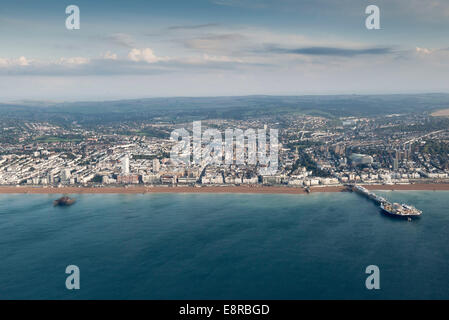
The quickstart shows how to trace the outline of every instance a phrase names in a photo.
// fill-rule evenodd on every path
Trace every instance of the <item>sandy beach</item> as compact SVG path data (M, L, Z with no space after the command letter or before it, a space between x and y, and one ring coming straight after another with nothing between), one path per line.
M98 194L102 193L107 194L159 193L246 193L269 194L306 194L305 189L299 187L267 186L219 186L191 187L187 186L171 187L167 187L159 186L155 187L147 186L111 187L58 187L0 186L0 194ZM445 190L449 191L449 182L442 184L428 184L368 185L364 186L370 190L414 190L418 191L420 190L441 191ZM310 193L323 192L343 192L347 190L345 186L327 186L323 187L314 187L310 188Z

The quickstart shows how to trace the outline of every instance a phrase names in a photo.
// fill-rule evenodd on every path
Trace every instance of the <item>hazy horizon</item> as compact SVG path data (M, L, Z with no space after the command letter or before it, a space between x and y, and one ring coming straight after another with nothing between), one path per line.
M192 99L199 98L197 99L218 98L261 97L309 97L318 96L316 97L325 96L400 96L423 95L449 95L449 92L401 92L399 93L338 93L316 94L311 93L309 94L257 94L235 95L226 95L182 96L172 95L174 96L150 96L109 99L98 98L73 100L69 99L62 100L56 99L20 99L4 101L0 101L0 104L10 104L43 103L55 104L62 103L72 103L95 102L103 102L126 101L140 100L163 99Z

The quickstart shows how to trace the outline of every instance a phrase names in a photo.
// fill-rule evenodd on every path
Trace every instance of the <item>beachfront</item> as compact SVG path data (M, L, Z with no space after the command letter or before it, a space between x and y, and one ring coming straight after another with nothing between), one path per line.
M26 194L98 194L102 193L109 194L120 194L125 193L129 194L136 193L247 193L270 194L304 194L308 193L306 189L298 187L268 186L219 186L191 187L187 186L173 187L152 186L112 187L42 187L2 186L0 189L0 194L13 194L15 193ZM408 184L386 185L363 185L369 190L391 190L418 191L422 190L433 191L449 191L449 183L442 183L440 184ZM324 187L312 187L309 189L311 193L322 192L342 192L347 191L347 187L343 186L326 186Z

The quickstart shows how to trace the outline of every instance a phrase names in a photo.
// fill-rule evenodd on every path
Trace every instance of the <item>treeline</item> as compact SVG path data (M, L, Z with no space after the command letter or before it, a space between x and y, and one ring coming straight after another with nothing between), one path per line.
M329 172L319 169L316 163L311 157L308 153L303 152L299 152L299 159L294 163L292 168L292 172L296 170L300 167L305 167L308 171L312 171L313 176L320 177L331 177L331 175Z

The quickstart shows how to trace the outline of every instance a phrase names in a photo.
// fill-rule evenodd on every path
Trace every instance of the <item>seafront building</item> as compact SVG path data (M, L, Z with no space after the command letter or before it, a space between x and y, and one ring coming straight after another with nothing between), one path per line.
M284 185L288 187L328 186L352 183L378 184L448 182L449 166L447 155L428 153L429 148L436 143L445 144L449 139L447 130L437 130L411 136L398 133L390 137L382 134L389 122L398 123L399 118L372 119L342 119L341 124L329 129L329 119L312 116L290 116L285 118L279 132L278 169L270 175L261 173L261 163L251 163L236 164L234 155L232 164L189 163L177 163L171 160L170 153L175 143L168 137L152 137L110 133L119 130L115 128L96 130L82 130L76 126L72 129L40 124L30 125L19 141L29 140L29 143L0 143L0 185L65 185L96 186L136 184L158 185ZM245 130L249 128L274 127L279 125L265 118L261 120L253 119L247 121L217 120L204 123L204 130L209 125L220 128L223 132L230 127ZM46 142L41 135L63 136L76 134L82 137L76 141L66 140ZM152 124L135 124L127 126L121 124L123 131L130 132L136 127L140 130ZM175 129L175 125L167 123L156 126L169 131ZM191 154L202 151L203 146L191 145ZM247 145L239 146L236 141L233 149L247 151ZM403 123L413 121L405 116Z

